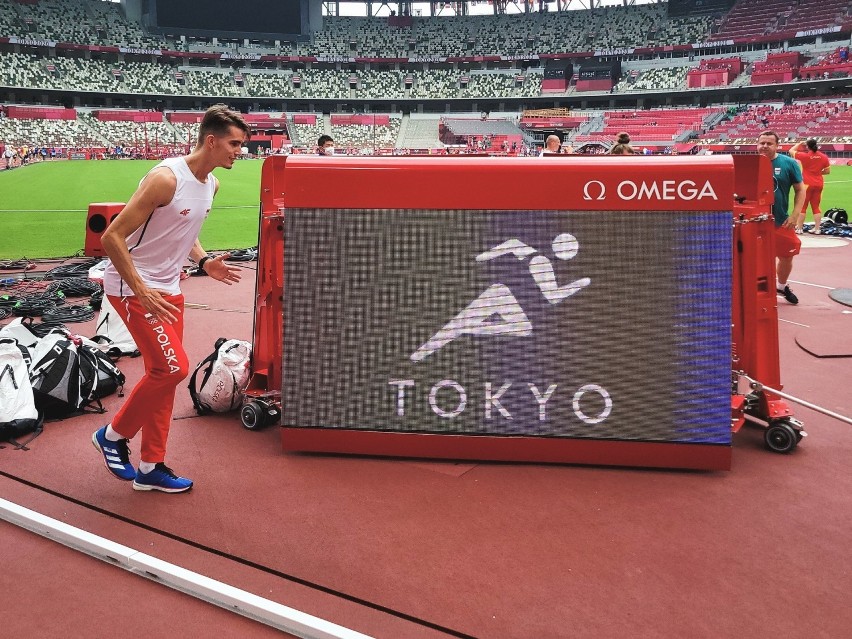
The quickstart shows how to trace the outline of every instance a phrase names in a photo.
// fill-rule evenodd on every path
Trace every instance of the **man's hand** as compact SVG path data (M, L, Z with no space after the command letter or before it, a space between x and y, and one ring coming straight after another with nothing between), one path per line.
M780 225L784 228L790 228L801 232L803 221L803 216L800 214L792 214Z
M203 269L209 276L228 285L239 282L241 278L240 268L226 263L225 260L230 257L230 253L225 253L206 260Z
M157 290L145 287L135 293L137 299L145 310L151 315L163 322L171 324L175 322L179 313L179 309L164 298L162 292Z

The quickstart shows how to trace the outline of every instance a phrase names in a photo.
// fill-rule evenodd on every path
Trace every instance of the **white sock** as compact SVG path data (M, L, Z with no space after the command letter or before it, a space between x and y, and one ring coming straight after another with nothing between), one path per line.
M151 472L155 468L156 464L154 463L141 461L139 465L139 472L146 474Z
M782 292L783 292L786 286L786 281L785 283L781 283L779 280L777 283L777 291Z
M119 441L126 438L119 434L113 429L111 424L109 424L106 429L104 437L109 441L113 441L114 442Z

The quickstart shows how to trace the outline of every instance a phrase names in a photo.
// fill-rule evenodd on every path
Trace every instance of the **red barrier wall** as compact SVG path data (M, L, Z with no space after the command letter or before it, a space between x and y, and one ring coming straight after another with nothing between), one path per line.
M728 85L732 76L730 69L696 69L687 73L687 84L689 88L694 88L720 86Z
M576 84L576 89L578 92L587 91L608 91L613 87L614 83L612 79L605 79L601 80L578 80Z
M156 111L142 111L120 110L100 110L95 112L95 118L101 121L113 121L136 122L140 123L149 122L163 122L163 113Z
M176 123L198 123L203 119L204 113L202 112L194 113L196 112L174 112L166 114L166 118L171 122Z
M6 111L9 118L18 119L35 119L58 120L77 120L77 115L75 109L12 106L8 106Z
M756 71L752 73L751 80L751 85L756 85L778 83L787 83L792 81L795 75L794 71L789 69L784 70L772 70Z

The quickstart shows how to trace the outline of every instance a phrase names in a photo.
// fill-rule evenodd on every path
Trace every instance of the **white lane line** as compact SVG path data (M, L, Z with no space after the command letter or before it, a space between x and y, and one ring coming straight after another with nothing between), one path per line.
M779 321L788 323L803 327L810 328L810 326L796 322L779 318Z
M839 287L834 286L828 286L820 285L812 283L805 282L793 280L788 281L798 285L801 285L815 287L829 290L833 290Z
M154 580L174 589L270 626L307 639L372 639L363 634L264 598L151 556L0 498L0 518L18 526L74 549L122 568L136 575Z

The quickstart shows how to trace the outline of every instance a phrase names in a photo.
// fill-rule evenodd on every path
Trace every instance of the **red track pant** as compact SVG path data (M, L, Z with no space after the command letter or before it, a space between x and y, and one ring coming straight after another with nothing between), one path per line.
M806 196L802 211L804 213L810 205L813 214L817 215L821 215L821 198L823 191L823 187L813 186L808 186L806 190Z
M133 338L144 360L145 372L111 422L114 430L129 440L141 430L141 461L155 463L164 462L176 388L189 374L189 361L182 345L184 301L183 295L173 295L164 298L179 309L176 323L168 324L149 316L135 297L108 296L110 302L121 316Z

